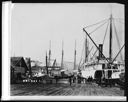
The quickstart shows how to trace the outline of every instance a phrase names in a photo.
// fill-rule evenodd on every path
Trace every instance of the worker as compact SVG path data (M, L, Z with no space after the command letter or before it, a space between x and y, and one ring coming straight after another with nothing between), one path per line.
M72 76L69 76L69 77L70 87L72 83Z

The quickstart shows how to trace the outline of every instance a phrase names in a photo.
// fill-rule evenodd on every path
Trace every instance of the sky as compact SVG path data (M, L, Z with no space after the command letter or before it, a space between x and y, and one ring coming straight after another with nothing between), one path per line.
M113 18L116 18L116 22L115 22L120 43L121 47L124 43L124 24L121 22L124 22L124 5L120 4L114 4L116 3L111 4L107 3L38 3L34 4L28 3L27 4L21 3L15 3L11 9L11 39L10 43L11 47L11 56L18 56L29 57L33 60L37 60L41 62L45 62L46 50L48 54L48 52L50 45L50 40L51 42L51 59L56 59L59 64L61 62L62 44L62 40L64 43L64 61L74 62L74 57L75 39L76 41L76 48L77 54L76 59L78 64L81 58L82 52L82 51L86 33L84 31L83 33L83 28L89 25L94 24L105 19L109 19L111 11L112 6L112 10ZM102 43L105 32L107 26L107 22L104 26L99 29L94 33L91 34L91 36L96 43L97 45L101 43ZM108 43L109 31L108 32L105 41L103 49L105 56L108 56L109 51L108 47ZM113 35L113 43L114 41L112 48L114 49L113 53L113 57L118 53L119 49L116 43L116 36ZM96 49L92 42L89 40L90 43L89 48L93 47L92 53L94 53L95 49ZM96 26L91 28L87 29L88 33L94 30ZM124 57L124 53L122 52L122 53ZM113 32L114 34L114 29Z

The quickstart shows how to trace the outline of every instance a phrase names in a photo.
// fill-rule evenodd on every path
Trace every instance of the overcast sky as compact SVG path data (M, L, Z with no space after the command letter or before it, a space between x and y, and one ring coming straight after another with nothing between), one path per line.
M77 64L80 60L80 59L83 47L85 36L85 32L83 32L83 27L93 24L110 17L111 9L111 8L110 4L106 3L99 3L101 4L96 3L92 4L86 3L53 3L28 4L30 3L25 4L21 3L21 4L17 3L13 6L12 10L11 21L11 56L16 56L31 57L31 59L35 60L44 61L45 59L46 51L48 52L50 41L51 39L51 50L52 56L51 54L52 60L56 58L59 63L61 58L62 42L63 39L64 43L64 60L67 61L73 61L74 59L74 51L75 41L76 39L77 60ZM124 44L124 26L122 22L124 21L124 5L120 4L111 4L112 6L112 13L114 18L122 18L122 20L115 20L118 22L115 22L121 46ZM93 32L91 36L97 44L102 43L105 32L107 26L107 22L106 24L94 33ZM105 41L104 48L104 52L107 57L109 52L107 48L109 44L108 41L109 33L108 31ZM114 48L113 57L119 51L116 40L112 40L116 43L113 43L113 50ZM89 32L94 31L94 27L93 27L87 31ZM90 49L92 45L94 46L90 40ZM93 52L95 51L95 47L94 47L92 53Z

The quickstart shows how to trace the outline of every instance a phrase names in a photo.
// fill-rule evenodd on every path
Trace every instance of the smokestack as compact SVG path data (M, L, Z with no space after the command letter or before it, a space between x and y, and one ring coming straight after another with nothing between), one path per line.
M103 58L102 53L101 55L100 50L103 54L103 44L99 44L99 51L100 49L99 54L99 59Z

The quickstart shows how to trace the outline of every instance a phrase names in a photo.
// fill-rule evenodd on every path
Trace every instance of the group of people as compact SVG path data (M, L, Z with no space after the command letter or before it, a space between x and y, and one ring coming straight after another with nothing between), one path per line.
M79 74L77 75L73 75L69 77L70 86L72 83L81 83L83 81L83 77Z
M79 83L77 84L88 82L92 82L93 80L92 76L90 76L87 78L82 77L79 73L78 75L73 75L69 77L70 86L72 83Z

